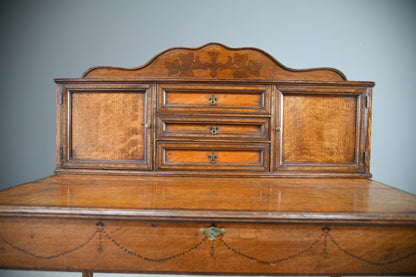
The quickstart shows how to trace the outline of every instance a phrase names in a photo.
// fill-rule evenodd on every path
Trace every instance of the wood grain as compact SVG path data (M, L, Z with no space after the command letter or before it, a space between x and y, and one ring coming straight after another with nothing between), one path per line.
M197 170L226 170L264 171L268 169L269 157L269 144L239 144L223 143L219 144L211 143L191 143L187 142L183 143L175 142L158 142L158 169L164 170L168 169ZM214 156L212 161L210 155Z
M158 116L158 132L157 137L166 139L167 138L187 139L194 138L214 140L223 139L248 140L270 140L270 120L267 118L247 118L214 117L216 118L198 117ZM214 127L215 132L212 131Z
M321 68L297 70L286 67L262 50L254 48L232 48L216 43L209 43L198 48L171 48L157 55L145 65L135 68L124 68L108 66L101 66L90 68L83 74L83 78L145 78L150 76L154 78L176 78L180 77L214 79L212 78L225 79L262 79L285 80L297 80L344 81L346 78L343 73L338 70L330 68Z
M369 179L371 140L372 82L348 81L339 70L328 68L296 70L285 67L264 51L253 48L232 48L216 43L211 43L198 48L174 48L166 50L141 67L127 68L102 66L91 68L80 78L57 78L57 161L54 175L0 192L0 268L82 271L84 276L92 276L94 271L109 272L245 275L416 275L416 196Z
M88 168L103 169L148 170L152 169L152 151L151 142L153 135L150 129L146 127L149 123L151 127L153 117L152 110L152 86L146 83L142 83L134 85L122 84L111 84L99 82L92 84L78 85L71 83L59 84L57 115L57 168Z
M282 222L299 222L312 223L316 222L339 223L350 222L364 224L413 224L416 219L416 196L368 179L268 178L242 178L160 177L78 175L73 174L48 177L0 192L0 213L8 215L39 215L43 214L48 215L96 216L101 218L122 216L132 219L141 219L170 216L174 218L183 216L191 220L230 220L242 222L253 221Z
M118 122L125 122L117 117L106 119L87 112L85 101L71 103L73 96L88 94L95 95L106 93L110 96L127 93L150 86L141 82L118 84L114 81L102 80L89 81L59 80L60 91L68 92L69 106L58 105L58 120L60 124L57 149L58 159L56 172L98 172L115 173L102 170L116 170L121 174L146 174L150 169L156 176L161 174L156 160L151 159L160 155L154 147L158 141L183 141L194 142L211 140L217 143L242 143L262 140L271 144L269 156L270 160L266 168L276 176L330 177L369 177L369 152L370 107L363 107L367 94L368 83L338 84L313 84L297 82L290 85L276 82L276 91L272 85L259 84L259 81L241 83L217 82L169 82L163 81L155 85L157 93L152 89L142 90L147 104L140 105L141 112L146 122L139 123L143 136L143 143L133 138L128 131L132 128ZM115 134L107 133L107 137L100 139L102 149L93 156L79 156L82 152L95 151L98 130L94 130L101 124L106 126L103 130L114 127ZM123 147L124 142L116 143L117 137L132 142L130 147L136 147L142 151L145 156L131 158L131 149ZM199 172L194 168L183 165L181 175L207 175L202 166ZM94 96L91 100L102 111L106 110L106 101ZM71 122L78 120L83 129L74 132L76 137L72 139ZM72 110L83 110L82 114L72 119L73 114ZM219 128L217 134L212 135L210 129L213 125ZM209 98L213 95L222 102L210 103ZM134 110L130 104L124 103L124 111ZM228 176L235 176L243 174L254 174L246 171L233 175L228 170ZM271 109L272 102L279 107ZM281 131L276 133L275 128L280 126ZM143 129L143 124L148 124L148 129ZM337 104L343 109L336 109Z
M282 147L283 155L283 162L326 163L353 163L356 161L357 125L357 96L330 96L286 95L283 99L283 143Z
M311 179L211 178L157 177L143 178L128 176L63 175L49 177L0 192L0 268L64 270L69 269L82 271L183 273L204 274L316 274L320 275L341 274L415 274L416 254L416 196L387 186L375 181L360 179ZM225 229L226 233L211 243L199 230L214 224Z
M275 159L275 172L291 172L295 173L306 172L356 172L369 173L368 169L369 145L369 139L368 131L371 127L369 119L369 107L367 101L371 100L366 90L361 87L354 87L342 88L329 85L327 86L282 86L277 88L279 95L276 102L276 112L280 115L278 119L279 132L274 141L277 152Z
M416 254L416 196L384 185L375 181L359 179L296 179L224 178L185 178L181 177L161 178L143 178L124 176L67 175L63 176L52 176L0 192L0 268L64 270L122 272L248 274L317 274L321 275L340 274L415 274ZM211 243L199 230L214 224L225 229L226 233Z
M200 228L210 226L203 223L102 220L97 219L77 220L66 219L18 218L2 218L0 236L0 267L13 265L28 269L41 269L60 270L69 267L73 270L86 271L129 272L187 273L248 274L341 274L411 274L415 272L416 227L356 226L334 225L244 224L222 222L219 226L225 229L225 234L212 242L199 232ZM388 243L380 244L380 240L395 242L394 246Z
M145 139L144 127L146 118L143 108L145 105L145 93L125 92L118 93L114 92L86 92L84 93L72 93L71 102L71 158L75 159L118 160L144 160L144 151L143 147Z
M228 85L200 85L185 83L179 84L174 84L160 85L158 92L158 112L176 112L209 113L224 113L229 114L233 113L246 114L270 114L270 107L271 87L266 85L258 85L238 84L232 86ZM215 105L210 102L211 96L215 98Z

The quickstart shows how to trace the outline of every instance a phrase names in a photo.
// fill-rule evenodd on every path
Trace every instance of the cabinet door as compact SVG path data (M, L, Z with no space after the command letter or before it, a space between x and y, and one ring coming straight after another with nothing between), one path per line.
M152 120L151 105L152 87L146 84L129 85L91 84L87 85L77 84L68 84L62 88L62 113L64 125L62 129L61 150L62 168L118 169L139 170L151 170L152 164L151 133L150 129Z
M277 151L275 171L303 172L301 173L316 172L329 173L327 172L365 172L365 156L366 134L365 130L368 126L365 119L366 115L365 111L368 100L366 88L312 87L280 87L278 91L277 110L278 117L276 131L276 147Z

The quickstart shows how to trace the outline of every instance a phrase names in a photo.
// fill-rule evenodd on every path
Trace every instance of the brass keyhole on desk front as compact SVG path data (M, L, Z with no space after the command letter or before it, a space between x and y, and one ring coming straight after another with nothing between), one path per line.
M215 241L218 236L226 234L225 233L225 229L223 228L219 228L216 226L211 226L207 228L202 228L201 227L200 232L208 237L210 241Z
M209 98L209 100L211 105L215 105L217 100L217 99L214 94Z
M216 159L217 157L213 151L208 157L210 158L210 162L212 163L216 163Z
M217 126L214 126L210 127L211 131L210 130L211 134L216 135L218 132L218 127Z

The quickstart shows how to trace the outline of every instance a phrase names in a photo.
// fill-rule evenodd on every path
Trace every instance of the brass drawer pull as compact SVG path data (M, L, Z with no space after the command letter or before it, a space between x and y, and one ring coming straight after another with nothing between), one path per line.
M217 126L214 126L210 127L211 132L210 130L211 134L216 135L218 132L218 127Z
M215 226L212 226L207 228L202 228L201 227L200 232L208 237L210 241L215 241L216 239L219 235L223 235L225 233L225 229L223 228L219 228Z
M217 100L219 100L215 97L214 93L209 99L211 105L215 105Z
M213 151L208 157L210 158L210 163L216 163L216 159L217 157Z

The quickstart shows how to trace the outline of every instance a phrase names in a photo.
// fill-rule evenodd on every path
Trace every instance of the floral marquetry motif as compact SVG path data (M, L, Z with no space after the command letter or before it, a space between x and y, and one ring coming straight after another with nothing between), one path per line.
M226 62L218 62L217 60L220 53L216 51L206 53L209 55L210 61L208 62L200 62L200 56L194 57L193 53L179 55L179 59L177 59L172 62L166 62L166 66L169 70L168 76L178 75L181 77L194 77L195 75L193 71L198 69L209 70L211 77L216 78L218 70L230 70L234 78L245 78L250 75L259 76L259 71L263 65L252 60L249 61L248 54L242 55L235 53L233 57L228 56Z
M197 48L188 48L182 47L172 48L162 52L147 63L141 66L133 68L128 68L108 66L99 66L88 69L82 76L84 78L175 78L228 79L253 79L286 80L341 81L345 81L346 78L343 73L336 69L330 68L292 69L285 66L264 51L256 48L231 48L218 43L209 43Z

